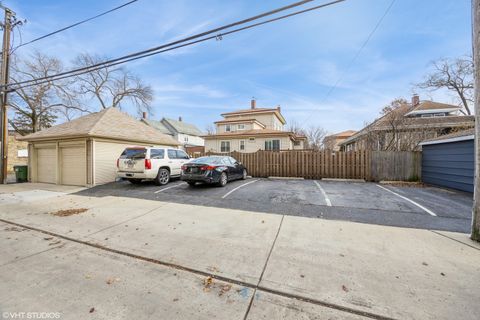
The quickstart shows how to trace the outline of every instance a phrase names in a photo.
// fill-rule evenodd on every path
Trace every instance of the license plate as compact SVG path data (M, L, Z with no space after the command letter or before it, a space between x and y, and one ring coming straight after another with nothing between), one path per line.
M199 169L197 168L190 168L189 173L198 173L199 171Z

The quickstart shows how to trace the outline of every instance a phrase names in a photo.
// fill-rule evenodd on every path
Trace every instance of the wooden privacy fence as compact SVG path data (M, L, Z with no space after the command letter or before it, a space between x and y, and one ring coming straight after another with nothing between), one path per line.
M319 151L291 150L287 151L258 151L254 153L247 153L233 152L220 154L231 156L244 164L248 170L249 174L255 177L267 177L271 176L286 177L302 177L308 179L335 178L342 179L387 180L410 180L414 177L420 177L421 154L417 152L402 152L368 151L335 152L326 150ZM193 157L216 154L207 152L208 153L194 153Z
M406 151L373 151L371 157L371 180L377 181L386 180L396 181L400 180L407 181L418 181L421 177L421 158L422 154L418 151L414 152Z

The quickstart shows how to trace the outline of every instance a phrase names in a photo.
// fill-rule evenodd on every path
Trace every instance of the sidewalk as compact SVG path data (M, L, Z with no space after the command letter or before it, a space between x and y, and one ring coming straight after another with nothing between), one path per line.
M472 242L463 234L399 228L259 213L117 197L88 197L69 194L57 189L58 195L42 200L0 202L0 297L2 312L41 311L60 312L64 320L90 317L97 319L145 319L149 318L202 319L251 319L361 319L365 318L388 319L476 319L480 311L480 244ZM87 209L81 213L64 216L52 215L66 209Z

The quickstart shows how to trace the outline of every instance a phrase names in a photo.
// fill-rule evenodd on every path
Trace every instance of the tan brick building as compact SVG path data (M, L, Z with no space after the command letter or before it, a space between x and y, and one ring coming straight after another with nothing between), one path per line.
M7 169L9 174L14 172L13 167L16 165L28 165L28 142L18 140L18 138L22 136L14 131L9 131L8 140L8 164Z

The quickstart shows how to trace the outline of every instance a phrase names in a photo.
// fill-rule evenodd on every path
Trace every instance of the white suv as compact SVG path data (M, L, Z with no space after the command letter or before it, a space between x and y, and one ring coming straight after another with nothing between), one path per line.
M137 184L144 180L154 180L157 185L164 185L168 183L171 177L180 176L181 172L181 168L184 163L188 162L190 158L183 150L163 147L128 147L123 152L117 162L117 177L126 179L133 184Z

